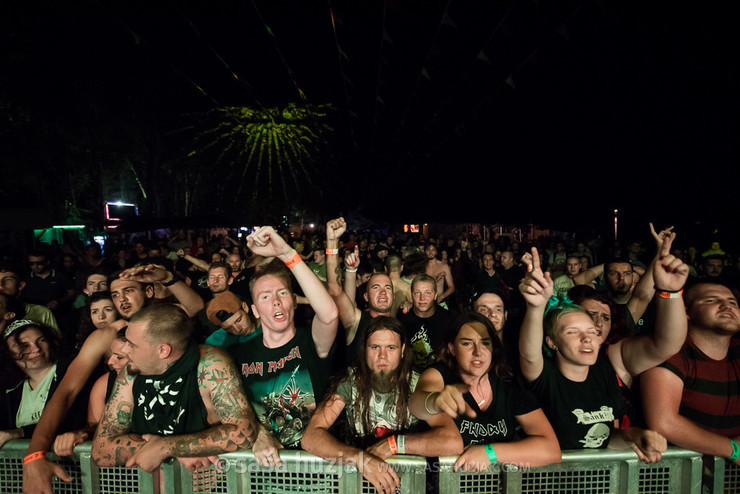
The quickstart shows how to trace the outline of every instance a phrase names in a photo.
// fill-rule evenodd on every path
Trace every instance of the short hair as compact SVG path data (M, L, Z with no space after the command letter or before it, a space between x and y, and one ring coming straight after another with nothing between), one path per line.
M385 261L385 265L389 273L390 272L400 272L403 266L403 261L401 257L397 255L393 254L387 257Z
M289 269L277 258L272 261L256 269L254 274L249 282L249 291L253 301L254 299L254 287L257 281L263 277L270 275L277 277L283 281L287 289L293 294L292 285L292 278Z
M118 270L108 276L108 280L107 282L110 291L112 288L112 283L117 280L121 279L120 274L125 270ZM125 280L128 281L133 281L139 283L140 287L145 291L148 286L152 286L152 283L146 283L136 280Z
M93 267L90 267L85 270L84 279L85 283L89 277L95 275L101 275L106 277L106 280L110 276L111 272L108 268L101 266L97 266Z
M228 279L232 276L232 271L231 266L227 263L229 262L221 261L217 261L212 263L211 263L208 269L208 273L210 274L210 272L214 269L221 268L225 270Z
M415 285L422 282L427 282L432 284L434 292L437 293L437 286L435 278L425 273L415 276L411 284L411 291L413 292Z
M49 258L47 252L41 249L34 249L29 252L27 257L44 257L47 261Z
M543 322L544 335L554 339L555 328L562 318L565 315L573 313L582 313L590 317L585 309L579 305L570 301L561 301L558 305L547 310Z
M16 276L20 276L24 271L24 270L20 268L19 263L7 260L2 260L4 261L0 261L0 272L7 272L15 274Z
M612 264L629 264L631 270L633 270L633 266L631 260L625 257L613 257L604 262L604 275L608 272Z
M193 323L183 309L174 304L157 304L143 308L131 317L130 324L137 323L146 323L145 340L152 344L166 343L179 350L185 350L192 340L193 332Z
M699 286L708 285L720 286L727 289L737 298L738 294L736 290L724 283L709 281L699 280L687 284L684 288L683 298L685 307L689 310L698 297L697 293L696 293Z
M504 310L507 310L506 303L507 305L507 299L503 291L499 289L489 288L479 292L475 292L472 297L470 301L470 305L473 310L475 310L476 304L481 297L485 294L493 294L498 296L502 300Z

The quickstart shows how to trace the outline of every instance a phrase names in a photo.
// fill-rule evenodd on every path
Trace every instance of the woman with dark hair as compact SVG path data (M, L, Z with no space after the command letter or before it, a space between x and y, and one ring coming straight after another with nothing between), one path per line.
M534 396L517 385L504 358L504 349L489 319L482 314L465 312L449 327L437 362L423 372L410 401L410 411L416 417L426 420L443 412L453 418L466 448L454 465L455 470L478 471L486 469L493 462L524 464L538 466L560 462L561 455L555 434ZM524 437L518 437L517 430L521 427Z
M8 389L3 390L0 400L0 445L11 439L30 438L46 404L53 394L62 378L71 360L71 356L63 353L63 341L58 333L52 328L27 320L16 320L4 330L2 351L3 355L2 374L14 384ZM84 425L85 411L87 404L87 393L81 393L75 402L67 419L60 429L64 431L75 429Z
M95 330L106 326L120 318L112 299L111 293L108 291L93 292L87 299L85 306L82 310L81 320L78 332L77 343L77 347L80 348L88 336Z
M393 493L400 484L398 476L384 460L394 454L410 454L432 456L458 454L463 447L450 417L432 417L426 426L408 413L408 399L418 380L418 375L412 371L411 351L405 330L397 319L385 316L377 316L362 334L357 357L348 370L347 374L334 384L324 400L316 409L302 438L302 446L306 451L329 460L358 465L363 475L380 492ZM346 413L348 433L339 435L352 444L344 444L329 432L342 413Z
M617 342L625 337L630 336L630 332L624 319L622 311L618 311L613 300L605 293L596 291L591 285L577 285L569 290L568 297L572 302L582 307L593 320L597 335L600 339L602 346Z

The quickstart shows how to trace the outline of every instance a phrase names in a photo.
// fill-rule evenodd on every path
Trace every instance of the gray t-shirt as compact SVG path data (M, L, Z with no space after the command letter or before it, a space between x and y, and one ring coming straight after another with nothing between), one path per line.
M386 437L399 430L398 426L396 405L397 393L381 393L373 392L370 402L370 419L373 426L373 431L363 431L360 418L354 416L354 402L358 399L357 390L353 384L353 375L351 369L349 375L339 383L336 392L345 403L345 410L348 422L354 434L359 437L374 434L377 438ZM418 381L419 375L413 371L409 384L412 393ZM408 427L418 424L418 419L407 413L409 418Z

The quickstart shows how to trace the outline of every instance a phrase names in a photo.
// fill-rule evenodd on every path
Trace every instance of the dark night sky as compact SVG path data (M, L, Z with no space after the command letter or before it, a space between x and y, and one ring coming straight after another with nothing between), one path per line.
M298 100L297 83L311 103L332 103L338 111L333 146L347 187L355 187L354 204L332 205L327 214L358 207L369 217L416 221L527 221L565 227L610 223L615 207L623 211L624 222L644 230L647 221L682 223L708 222L720 210L724 221L736 221L738 172L739 34L728 6L694 2L569 1L321 1L306 0L119 2L101 1L80 2L4 2L1 22L5 47L0 76L3 100L21 101L59 123L79 109L80 94L100 93L99 105L89 110L116 119L141 105L172 129L179 115L205 111L219 105L279 105ZM332 30L329 5L335 14L336 39Z

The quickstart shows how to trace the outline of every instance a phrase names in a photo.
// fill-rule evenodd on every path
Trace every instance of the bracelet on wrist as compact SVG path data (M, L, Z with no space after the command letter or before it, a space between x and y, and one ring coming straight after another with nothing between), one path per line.
M334 249L328 248L326 248L325 253L327 255L336 255L339 253L339 249L337 248L332 248Z
M347 268L346 267L345 272L352 273L356 273L358 270L358 268L350 269L352 268Z
M428 401L431 395L436 394L438 394L438 392L430 392L426 397L424 403L425 410L428 414L433 415L435 415L439 412L434 412L428 409Z
M740 448L735 440L731 439L730 440L732 448L732 455L727 459L730 461L736 461L740 456Z
M674 299L681 298L683 293L683 289L675 291L665 290L659 288L655 285L656 294L659 298L670 299Z
M161 282L162 286L167 287L171 286L178 282L179 280L179 278L173 273L171 274L173 275L170 281L165 282Z
M290 270L302 261L301 255L296 252L294 256L284 262L285 266L286 265Z
M391 452L392 455L395 455L399 453L399 451L396 440L396 435L391 435L393 436L389 436L387 440L388 440L389 448Z
M493 447L493 444L488 444L484 446L484 448L488 458L491 463L497 462L497 458Z
M398 453L401 454L405 454L405 435L397 435L396 441L397 445Z
M42 458L46 458L46 453L43 451L37 451L35 452L30 454L24 457L23 461L23 465L25 465L32 462Z

